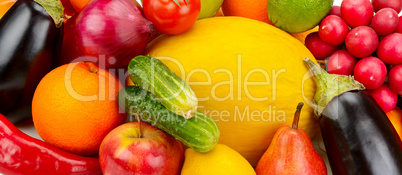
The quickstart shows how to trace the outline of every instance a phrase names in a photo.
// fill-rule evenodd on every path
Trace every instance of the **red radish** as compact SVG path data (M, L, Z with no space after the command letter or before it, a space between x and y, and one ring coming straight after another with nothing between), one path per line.
M331 74L348 75L352 75L353 73L354 67L357 61L358 60L345 50L339 50L337 51L331 55L328 61L327 66L328 72Z
M91 56L97 59L92 61L98 61L106 65L106 68L115 67L126 67L130 60L136 56L143 53L148 42L148 40L153 30L153 24L144 17L141 7L137 6L132 0L93 0L80 12L77 18L75 29L77 45L86 56Z
M347 24L341 17L333 15L329 15L323 19L319 26L319 35L322 40L327 43L333 45L338 45L342 44L345 40L346 36L349 32L349 28Z
M356 80L363 84L366 88L367 89L375 89L381 86L385 81L387 74L387 69L384 63L379 59L375 57L366 57L368 58L364 58L357 62L354 69L354 75Z
M393 67L392 67L389 73L389 77L388 78L389 84L392 90L397 93L397 94L402 95L402 65L398 65Z
M332 7L328 15L335 15L341 17L341 11L340 6L332 6Z
M372 28L365 26L360 26L353 29L348 33L346 37L345 42L346 47L350 53L354 56L358 58L361 58L366 57L370 55L376 50L379 43L379 39L376 33Z
M334 46L326 43L320 39L318 32L312 32L306 37L305 42L306 47L307 47L316 59L320 60L324 59L328 57L339 48L338 46Z
M395 32L400 33L402 33L402 16L400 16L399 19L399 21L396 29Z
M395 108L396 106L398 97L396 93L391 90L389 86L385 83L378 88L373 90L370 90L368 91L371 96L372 96L382 109L384 112L388 112Z
M380 10L374 15L374 16L371 22L371 28L373 28L379 36L385 36L394 32L396 29L398 25L399 20L398 15L396 11L390 8L385 8Z
M341 4L341 11L342 17L352 29L353 28L360 26L368 26L370 23L373 16L374 12L371 2L368 0L343 0Z
M378 47L377 52L378 57L384 61L385 63L393 65L400 64L402 63L402 34L398 33L392 33L382 39Z
M402 7L402 3L401 0L372 0L372 4L375 11L376 12L384 8L391 8L395 10L398 14L400 12Z

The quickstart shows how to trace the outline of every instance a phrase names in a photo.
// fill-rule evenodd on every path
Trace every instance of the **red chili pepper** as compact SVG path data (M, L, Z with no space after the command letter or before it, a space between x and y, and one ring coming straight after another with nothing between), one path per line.
M18 174L39 174L43 175L48 174L102 174L98 158L85 157L66 152L49 144L35 138L29 136L22 132L10 122L7 118L0 114L0 173L9 175Z

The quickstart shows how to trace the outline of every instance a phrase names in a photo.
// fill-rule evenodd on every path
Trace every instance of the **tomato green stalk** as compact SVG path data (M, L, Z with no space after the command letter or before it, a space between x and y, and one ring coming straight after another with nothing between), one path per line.
M182 8L179 2L177 1L179 0L173 0L177 6L181 9ZM185 0L187 4L189 4L189 0Z

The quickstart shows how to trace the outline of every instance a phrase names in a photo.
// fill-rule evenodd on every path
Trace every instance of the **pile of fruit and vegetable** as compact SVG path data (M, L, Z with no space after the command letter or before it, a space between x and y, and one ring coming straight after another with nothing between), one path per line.
M0 174L173 174L193 175L306 174L402 174L402 15L402 0L343 0L338 7L332 0L143 0L139 3L135 0L1 0L0 5ZM16 126L31 122L42 140L26 135ZM311 138L322 140L323 148L313 145Z

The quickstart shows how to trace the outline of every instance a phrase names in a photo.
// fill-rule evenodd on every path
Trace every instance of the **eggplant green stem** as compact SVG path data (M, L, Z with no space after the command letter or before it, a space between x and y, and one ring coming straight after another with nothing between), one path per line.
M60 0L33 0L37 3L44 7L48 14L50 15L54 22L57 28L61 27L63 23L64 19L64 9L62 4Z
M315 111L315 115L319 118L325 106L335 97L345 92L356 90L365 90L364 85L359 82L355 80L353 76L350 76L331 74L328 73L308 58L304 58L304 62L310 69L312 73L317 86L317 90L314 99L315 107L314 105Z

